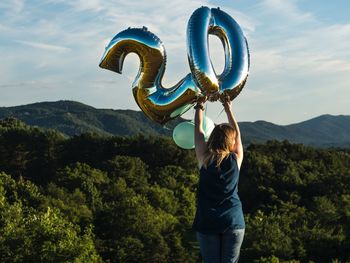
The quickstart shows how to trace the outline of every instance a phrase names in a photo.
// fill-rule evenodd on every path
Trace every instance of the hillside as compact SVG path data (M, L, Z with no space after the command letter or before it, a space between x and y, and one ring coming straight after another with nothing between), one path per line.
M298 143L319 147L331 147L350 148L350 116L342 115L335 116L331 115L323 115L309 120L294 124L286 125L278 125L264 121L248 122L244 122L240 123L240 127L241 127L243 140L250 143L253 142L264 142L268 140L287 140L291 142Z
M0 107L0 119L8 117L14 117L21 120L30 125L35 125L44 128L49 128L56 129L69 136L75 135L87 132L93 132L105 135L119 135L126 136L138 134L151 135L162 135L171 136L173 128L184 119L180 118L168 123L164 127L151 121L141 111L125 110L99 109L77 102L71 101L58 101L56 102L44 102L12 107ZM264 142L268 140L287 140L296 143L301 143L318 147L333 147L350 148L350 116L341 115L337 116L327 115L323 115L318 117L295 124L285 125L277 125L266 121L246 122L240 122L240 126L244 143L249 144L253 142Z
M44 102L12 107L0 107L0 119L8 117L14 117L25 122L26 124L38 126L44 128L50 128L58 130L66 135L70 136L88 132L92 132L105 135L133 135L141 133L145 135L150 135L154 134L163 135L170 135L173 129L180 120L177 120L169 123L164 127L149 120L145 115L140 112L129 110L98 109L78 102L70 101L58 101L56 102Z

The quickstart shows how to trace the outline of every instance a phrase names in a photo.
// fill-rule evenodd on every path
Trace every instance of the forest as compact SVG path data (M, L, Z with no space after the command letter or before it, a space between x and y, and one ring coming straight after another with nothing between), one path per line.
M182 262L200 262L199 248L191 227L196 205L196 189L199 175L194 150L182 150L175 145L171 138L159 136L105 136L89 133L68 137L55 130L46 130L27 125L14 118L0 119L0 262ZM346 149L319 149L283 141L269 141L263 144L251 144L247 146L240 173L239 192L242 201L246 225L246 232L241 251L240 262L286 263L311 262L350 263L350 151Z

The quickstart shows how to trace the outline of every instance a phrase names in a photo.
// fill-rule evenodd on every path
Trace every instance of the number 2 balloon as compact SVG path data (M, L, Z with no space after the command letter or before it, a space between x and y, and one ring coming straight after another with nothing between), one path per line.
M122 74L123 62L126 56L132 52L136 53L141 61L139 71L132 85L133 95L139 107L150 119L161 124L179 116L192 107L200 95L208 96L210 101L214 101L223 96L229 96L231 100L237 96L244 86L248 76L250 62L248 44L238 23L229 15L218 8L201 7L194 11L187 24L187 50L190 72L173 87L166 88L161 84L166 65L166 54L164 45L159 38L145 28L129 28L117 34L107 46L99 65L101 67ZM223 44L225 56L225 66L222 74L217 75L210 60L208 41L208 34L216 35Z

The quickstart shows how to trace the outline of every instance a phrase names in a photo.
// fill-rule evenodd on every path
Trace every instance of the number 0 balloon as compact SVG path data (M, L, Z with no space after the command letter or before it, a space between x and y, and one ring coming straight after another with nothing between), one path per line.
M100 63L100 67L122 74L123 62L126 56L132 52L136 53L141 61L139 71L132 85L133 95L139 107L151 120L162 124L181 115L193 106L200 95L207 95L211 101L217 100L222 96L229 96L232 101L240 92L244 86L249 72L249 51L247 42L239 25L232 17L218 8L201 7L194 12L189 20L187 28L187 50L190 72L175 85L167 88L163 87L162 80L166 65L166 54L164 45L158 37L145 28L129 28L117 34L107 46ZM221 75L217 75L212 65L209 54L208 39L209 34L216 35L222 42L225 54L225 66Z

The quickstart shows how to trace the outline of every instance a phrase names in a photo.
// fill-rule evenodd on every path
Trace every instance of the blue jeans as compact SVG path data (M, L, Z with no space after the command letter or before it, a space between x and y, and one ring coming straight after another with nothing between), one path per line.
M203 234L199 232L196 233L199 244L202 257L205 263L233 263L238 262L240 251L241 246L243 241L245 229L229 229L221 234Z

